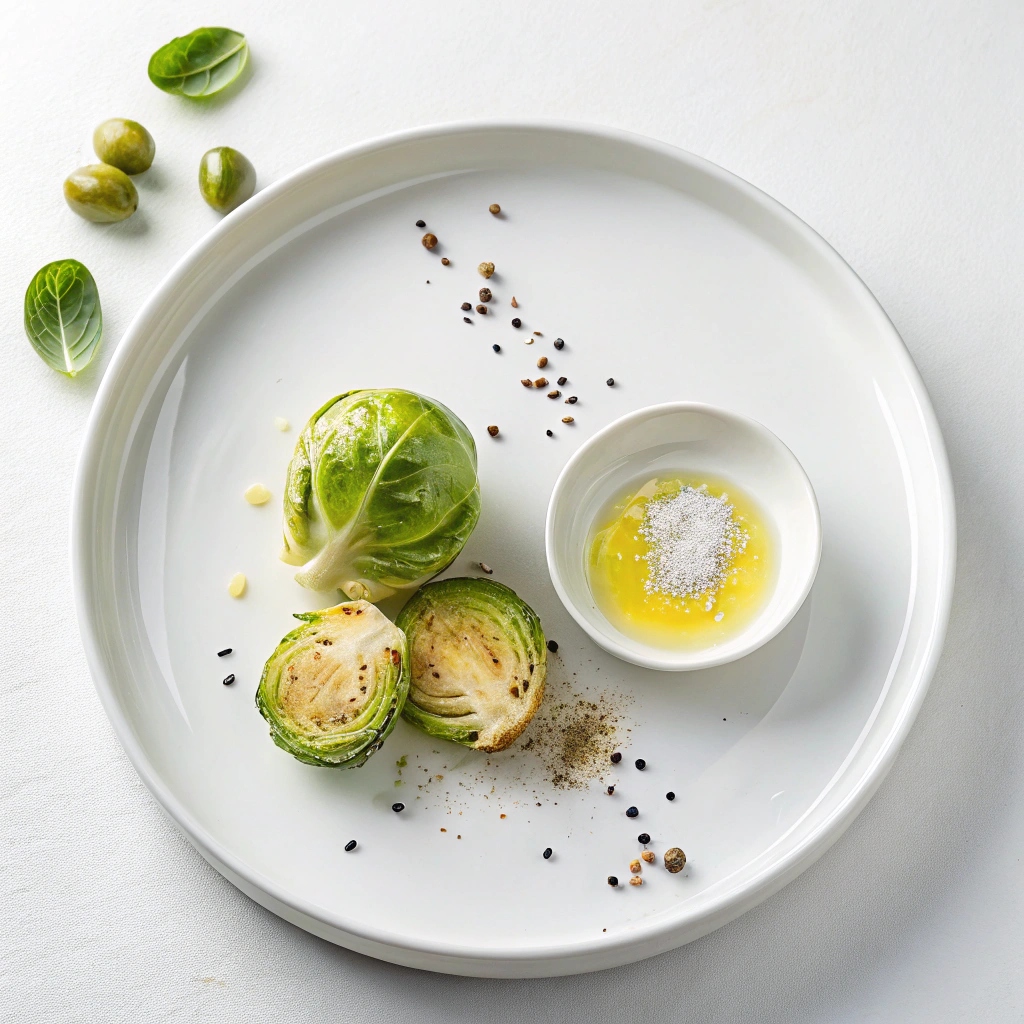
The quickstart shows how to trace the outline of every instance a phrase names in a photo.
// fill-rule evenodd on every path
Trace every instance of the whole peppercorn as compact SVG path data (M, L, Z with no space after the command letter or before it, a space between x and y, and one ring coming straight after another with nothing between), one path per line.
M420 219L415 222L415 226L422 229L422 228L426 227L426 221Z
M634 818L638 816L639 812L636 806L632 806L626 809L626 813L627 817Z
M543 852L542 857L547 860L551 858L553 852L551 848L546 848Z
M428 249L432 249L436 247L438 243L437 237L433 234L428 232L422 237L421 242L424 247Z
M478 304L475 308L477 313L485 316L488 312L488 307L482 304Z
M645 770L646 766L646 762L643 758L638 758L635 762L635 767L639 770Z
M642 867L641 863L639 859L635 859L630 862L629 869L632 874L638 874L642 871Z
M482 287L479 291L479 298L482 303L491 302L493 296L491 290L487 287Z
M613 387L614 386L615 382L614 378L609 377L606 381L606 385L609 387Z
M618 881L617 877L613 875L609 875L607 878L607 884L612 887L618 887Z
M631 886L640 886L643 884L643 880L640 876L635 876L630 878L629 882Z
M561 396L561 391L557 390L553 390L548 393L547 397L550 399L556 399Z
M512 319L511 324L513 327L518 329L522 326L522 322L520 318L516 317Z
M495 266L493 262L481 262L478 266L478 272L484 277L489 279L495 273Z
M488 206L489 211L492 215L496 215L500 214L501 210L500 204L493 203Z
M671 791L667 793L666 794L666 799L670 801L674 801L675 797L675 793Z
M578 400L577 396L571 396L566 399L565 404L577 404Z
M442 257L441 260L442 265L446 266L450 265L451 260L447 257Z
M548 380L543 377L538 377L533 383L535 388L542 388L548 386Z
M468 317L463 317L464 322L468 324L472 324L473 321Z
M495 425L491 425L487 427L487 431L490 436L494 437L498 436L499 432L499 427Z
M492 347L493 351L497 353L501 351L501 348L499 344L496 343L492 345Z
M570 416L562 417L562 422L566 424L570 424L574 423L574 417Z
M536 364L538 368L544 368L548 363L548 358L545 356L543 356L538 359L537 364Z
M346 852L350 852L356 848L357 843L354 839L347 842L344 848Z
M562 376L557 379L557 384L560 386L564 386L567 382L567 377Z
M677 873L683 870L686 864L686 855L680 848L674 847L666 851L664 855L664 863L667 870L672 873Z
M546 435L546 436L550 437L554 436L552 430L548 429L545 431Z
M650 835L645 832L638 835L637 840L640 844L645 845L649 844L651 840Z
M561 350L564 346L565 343L563 339L557 337L553 343L556 350Z
M469 312L472 308L471 303L467 302L463 302L460 308L464 311Z
M613 764L617 764L621 761L622 757L622 753L617 751L610 754L610 759Z
M641 852L641 857L644 862L649 863L654 863L656 859L654 852L649 850L645 850Z
M522 385L527 388L531 388L534 386L532 380L523 378L521 381Z
M403 802L397 802L392 805L392 810L397 813L402 811L406 808Z
M609 785L606 791L608 795L614 795L615 787L614 785Z
M559 646L557 642L549 639L546 643L547 648L551 653L555 653L559 650Z

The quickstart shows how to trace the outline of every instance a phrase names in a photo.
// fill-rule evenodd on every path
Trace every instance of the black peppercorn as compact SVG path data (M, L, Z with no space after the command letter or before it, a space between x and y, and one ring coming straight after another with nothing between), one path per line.
M561 350L564 346L565 342L562 338L556 338L553 344L556 350Z
M618 881L617 877L613 875L609 875L607 878L607 883L609 886L616 887L618 886Z
M463 302L460 307L464 311L469 312L472 308L471 303L467 302Z
M609 785L606 790L608 795L614 795L615 787L614 785Z
M543 859L550 859L553 852L551 848L546 848L543 852Z
M610 757L612 763L617 764L621 761L622 757L621 752L616 751L611 754Z
M606 381L606 385L610 387L614 386L615 382L614 378L608 378Z
M406 808L403 802L397 802L392 805L392 810L397 813L402 811Z
M497 353L501 351L501 348L499 344L493 344L492 347L493 351Z
M522 322L520 318L517 317L512 319L511 323L514 328L519 328L522 326Z
M471 318L467 317L463 317L464 322L468 324L472 324L472 322Z
M553 435L553 431L547 428L546 433L547 437L552 437Z
M567 377L563 376L557 379L557 384L560 386L564 386L567 382Z
M422 229L422 228L426 227L426 222L421 219L415 222L415 226Z
M635 761L635 767L639 770L643 771L646 767L646 762L644 759L640 758Z
M548 640L546 644L547 648L550 652L555 653L558 651L559 646L557 642L553 640Z
M638 809L634 805L626 809L626 815L631 818L637 817L639 813Z
M475 308L477 313L485 316L488 312L488 307L482 304L478 304Z
M646 832L641 834L637 837L637 841L643 845L646 845L650 843L651 839L650 835Z
M227 648L217 652L217 657L223 657L232 653L232 648Z
M675 793L670 791L670 792L666 793L666 799L670 801L674 801L675 797Z
M486 287L482 287L479 291L479 298L482 303L490 302L492 298L492 292L490 288Z
M228 686L232 685L235 681L235 674L230 674L222 680L224 686Z
M344 848L346 852L350 852L356 848L357 844L356 840L352 839L346 844Z

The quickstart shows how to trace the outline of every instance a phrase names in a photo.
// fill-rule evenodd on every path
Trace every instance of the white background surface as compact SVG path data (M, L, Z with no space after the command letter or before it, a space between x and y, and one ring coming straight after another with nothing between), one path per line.
M0 654L7 679L0 779L0 1018L24 1021L444 1021L888 1021L1019 1020L1024 1012L1024 907L1020 850L1024 847L1024 757L1019 690L1024 561L1016 522L1024 495L1019 394L1024 326L1024 134L1024 10L1018 2L710 3L469 4L227 3L32 5L4 0L0 12L3 111L0 420ZM217 218L198 199L194 182L199 155L212 145L233 144L253 159L263 185L326 151L397 128L458 117L561 117L601 122L657 136L719 162L774 195L825 235L865 279L902 332L931 390L949 447L960 516L959 585L945 655L922 713L892 773L866 812L823 860L759 909L705 939L654 960L603 974L540 982L491 982L425 975L368 960L300 933L249 902L202 861L156 808L123 755L93 693L75 628L68 576L68 504L79 439L104 363L139 304L175 261ZM82 259L97 277L106 314L104 352L94 369L69 382L41 364L20 329L22 295L37 267L66 255ZM134 116L158 139L157 167L140 183L141 212L121 226L99 228L74 218L59 196L62 177L91 158L90 130L106 116ZM201 24L227 24L249 34L255 61L253 81L230 100L199 107L158 92L144 75L148 55L167 39Z

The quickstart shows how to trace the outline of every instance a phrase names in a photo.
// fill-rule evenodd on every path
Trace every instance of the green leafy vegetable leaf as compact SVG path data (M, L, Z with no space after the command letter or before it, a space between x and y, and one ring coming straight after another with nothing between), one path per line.
M43 360L54 369L73 378L91 362L98 348L102 333L102 315L97 287L93 276L85 266L76 260L67 259L46 264L34 277L25 295L25 331L32 345Z
M233 30L221 27L205 27L174 39L155 52L150 59L148 69L150 80L165 92L194 98L207 97L220 92L237 79L247 64L249 51L245 36Z

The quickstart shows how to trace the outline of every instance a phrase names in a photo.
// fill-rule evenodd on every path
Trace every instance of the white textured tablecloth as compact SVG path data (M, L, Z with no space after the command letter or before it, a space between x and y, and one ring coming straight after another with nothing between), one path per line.
M878 0L518 3L183 0L167 3L0 2L0 214L0 438L0 1019L13 1021L438 1022L715 1022L1018 1021L1024 1018L1024 765L1020 636L1024 594L1022 396L1024 321L1024 8L1020 0ZM468 980L403 970L338 949L288 926L242 896L202 861L147 795L106 722L85 666L72 608L67 551L70 486L84 424L106 361L135 311L170 267L218 218L197 199L198 158L211 145L235 145L255 162L262 185L339 146L396 129L452 119L495 116L570 118L612 124L677 144L724 165L784 202L837 246L882 302L916 358L936 405L954 469L959 515L959 578L946 652L918 722L880 793L831 852L779 895L711 936L651 961L596 975L528 983ZM40 265L65 255L82 259L98 279L106 321L102 358L74 382L48 370L21 331L23 290ZM157 138L157 165L140 183L141 211L124 225L101 229L78 219L63 206L62 177L91 159L91 129L110 115L140 119ZM162 42L202 24L226 24L249 34L255 75L238 96L203 107L160 93L146 79L147 56Z

